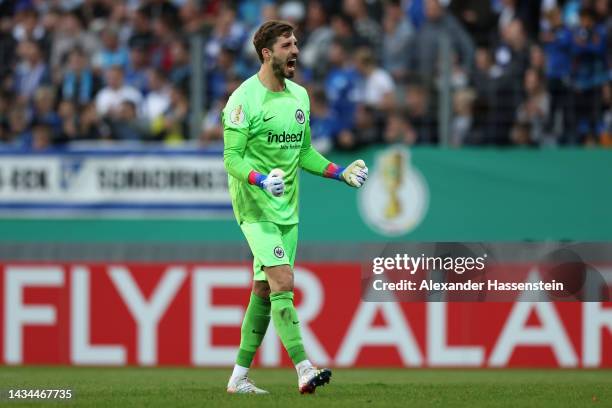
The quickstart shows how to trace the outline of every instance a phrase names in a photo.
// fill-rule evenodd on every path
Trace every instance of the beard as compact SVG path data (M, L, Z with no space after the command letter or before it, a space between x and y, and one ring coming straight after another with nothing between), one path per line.
M275 76L279 79L283 79L287 78L290 79L294 77L294 70L287 71L287 61L283 61L274 57L272 59L272 70Z

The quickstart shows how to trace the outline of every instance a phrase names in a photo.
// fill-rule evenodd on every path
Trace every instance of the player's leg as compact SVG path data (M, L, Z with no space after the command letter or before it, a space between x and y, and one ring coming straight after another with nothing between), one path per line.
M331 371L327 369L315 369L307 358L303 344L297 311L294 305L294 281L293 268L297 243L297 224L288 226L278 226L282 233L283 246L279 249L275 247L274 256L287 260L288 264L264 267L271 291L270 298L272 309L272 317L275 328L298 373L299 390L303 393L311 393L315 391L316 387L329 382L331 375ZM269 260L268 264L273 264L274 260Z
M262 251L259 243L268 239L259 226L252 224L242 224L241 227L254 256L253 268L254 274L253 288L241 328L241 337L240 346L233 371L228 383L227 390L231 393L265 393L265 391L255 386L247 375L255 354L265 335L269 324L271 307L269 298L270 288L262 268L262 264L257 254Z
M241 338L240 345L233 372L228 385L228 389L242 378L247 377L249 369L252 363L255 353L262 342L269 324L271 307L269 297L270 289L267 281L253 281L253 289L250 298L243 320L241 328Z

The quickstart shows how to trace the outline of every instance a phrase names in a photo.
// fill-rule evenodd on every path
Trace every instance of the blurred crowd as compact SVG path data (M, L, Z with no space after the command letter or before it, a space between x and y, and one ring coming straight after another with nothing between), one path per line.
M612 23L609 0L325 0L298 1L238 0L0 0L0 148L44 150L76 143L155 142L174 145L187 143L215 147L222 145L220 113L232 91L260 67L251 39L259 24L270 19L285 19L296 24L300 50L297 80L310 92L313 143L323 152L333 149L349 150L378 143L469 145L612 145ZM204 89L192 89L192 38L200 33L203 37ZM191 92L200 92L204 101L201 128L190 138Z

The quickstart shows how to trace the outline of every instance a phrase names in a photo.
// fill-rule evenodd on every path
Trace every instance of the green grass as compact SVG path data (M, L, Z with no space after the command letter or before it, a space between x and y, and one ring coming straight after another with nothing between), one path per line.
M612 370L505 370L389 369L335 369L331 384L318 389L316 395L299 395L295 372L288 369L254 369L251 376L258 384L272 393L264 396L226 394L225 386L230 369L168 368L85 368L55 367L0 367L0 389L2 393L0 407L7 405L6 392L8 388L71 388L75 395L71 402L20 402L14 405L21 407L29 406L44 407L54 406L139 407L178 407L189 406L221 408L238 406L255 407L281 406L287 408L310 407L384 407L389 406L410 407L612 407Z

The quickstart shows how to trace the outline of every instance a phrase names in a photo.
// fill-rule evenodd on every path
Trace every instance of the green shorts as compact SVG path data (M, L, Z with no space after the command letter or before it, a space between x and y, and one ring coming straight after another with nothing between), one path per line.
M293 268L297 245L298 233L298 224L286 225L279 225L272 222L261 222L249 223L243 222L240 226L247 240L254 258L253 266L254 280L259 281L263 281L267 280L264 272L263 267L275 266L287 264Z

